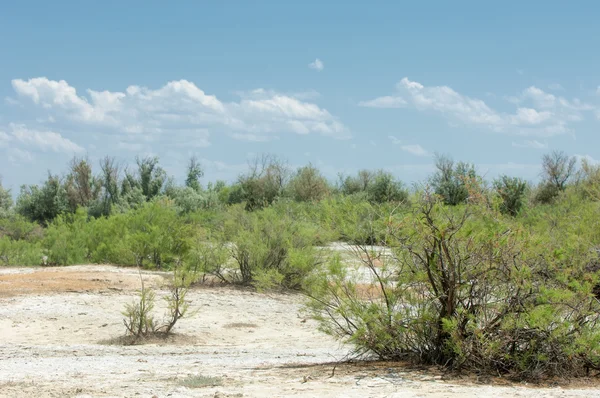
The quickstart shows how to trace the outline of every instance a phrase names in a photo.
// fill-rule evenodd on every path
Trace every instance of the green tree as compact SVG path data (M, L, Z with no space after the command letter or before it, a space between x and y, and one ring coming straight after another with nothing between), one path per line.
M281 196L289 178L289 169L286 163L274 156L270 155L264 155L256 158L251 162L249 172L239 177L238 182L241 188L246 206L246 210L255 210L268 206Z
M44 184L40 187L36 185L22 186L20 193L17 199L16 208L17 212L28 219L42 224L46 224L51 221L59 215L69 210L67 195L60 177L53 175L49 171L48 177Z
M329 193L330 189L327 180L323 177L318 169L309 164L309 165L299 168L289 184L290 195L296 200L304 202L317 201L324 198Z
M167 180L167 175L163 168L159 166L159 157L146 157L142 158L136 157L137 170L136 173L132 173L125 169L125 177L122 183L122 193L125 195L130 194L135 188L139 188L142 194L145 198L148 201L160 194L164 184Z
M12 208L13 202L11 193L9 189L5 189L2 185L2 182L0 178L0 218L7 217L10 212Z
M380 170L375 175L372 182L368 186L367 191L369 200L374 203L397 202L408 201L408 192L404 187L401 181L396 180L391 173Z
M92 167L87 159L74 157L69 164L69 172L65 180L65 189L70 210L73 212L79 207L88 207L91 203L97 199L100 193L101 185L101 180L94 177L92 171Z
M200 179L204 176L204 172L198 159L194 156L194 157L190 158L187 168L187 174L185 184L186 186L191 188L197 192L200 192L202 188L201 189Z
M466 202L469 197L469 185L478 180L474 165L463 162L455 163L451 158L441 155L436 155L435 162L436 171L429 181L434 190L435 194L439 195L447 205L457 205Z

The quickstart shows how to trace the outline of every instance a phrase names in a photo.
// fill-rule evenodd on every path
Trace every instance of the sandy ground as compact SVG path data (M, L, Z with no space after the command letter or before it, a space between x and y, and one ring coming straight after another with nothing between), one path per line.
M137 270L105 266L75 266L60 268L0 268L0 397L270 397L463 397L467 396L492 397L585 397L600 396L600 388L535 388L525 385L514 385L497 380L492 384L479 384L471 377L464 380L445 380L444 376L434 371L415 370L396 364L337 365L336 369L331 363L344 358L349 350L317 330L316 323L305 317L301 310L302 296L263 294L226 287L196 287L190 294L194 315L177 324L177 336L171 341L132 346L109 345L104 342L124 334L121 311L135 296L139 283ZM189 388L183 385L186 380L195 376L217 377L220 385ZM145 283L161 290L164 274L143 272Z

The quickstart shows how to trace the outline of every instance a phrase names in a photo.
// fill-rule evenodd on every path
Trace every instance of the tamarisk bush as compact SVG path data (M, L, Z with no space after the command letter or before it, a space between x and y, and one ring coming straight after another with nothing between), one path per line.
M484 205L443 206L438 196L424 192L412 208L399 214L391 214L382 232L389 245L387 256L364 245L355 246L354 253L369 274L357 273L334 258L323 271L305 283L310 300L309 309L320 322L322 330L355 345L357 354L372 355L385 360L409 359L422 363L443 365L455 370L466 369L505 374L527 379L558 375L576 375L600 367L600 307L592 292L598 276L583 272L588 259L583 255L565 258L563 248L551 246L542 236L534 235L511 219Z

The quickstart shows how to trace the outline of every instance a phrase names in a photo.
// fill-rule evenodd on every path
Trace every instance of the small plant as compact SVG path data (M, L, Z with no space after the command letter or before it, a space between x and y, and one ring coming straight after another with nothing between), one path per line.
M142 285L138 302L131 304L127 304L125 309L122 313L125 317L123 321L126 328L126 332L127 336L133 338L133 343L140 339L160 335L164 336L169 335L179 319L183 318L188 313L189 307L189 303L186 298L192 279L191 275L178 262L174 272L173 279L169 288L169 294L164 297L167 304L167 313L161 325L156 321L152 313L155 306L155 292L145 286L140 272L141 285Z
M184 379L180 380L180 386L181 385L187 388L196 388L211 387L222 386L222 378L218 377L207 376L201 375L192 375L194 376L189 376Z
M142 285L139 298L139 302L131 304L127 304L123 314L126 318L123 321L127 331L127 335L137 338L144 337L156 332L157 326L151 314L154 308L155 295L153 291L145 287L142 277L140 272L140 277Z

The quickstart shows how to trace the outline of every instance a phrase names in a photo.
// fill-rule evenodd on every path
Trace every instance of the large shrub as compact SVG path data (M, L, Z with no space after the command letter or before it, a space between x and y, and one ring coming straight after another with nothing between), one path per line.
M355 344L359 353L374 354L382 359L411 359L421 362L446 366L512 374L526 379L549 375L581 374L588 367L599 367L600 361L599 305L591 292L598 277L584 271L589 256L568 245L561 246L543 237L534 235L484 206L445 207L430 195L425 196L407 215L390 218L385 230L393 247L393 255L382 256L361 245L357 252L370 278L361 273L356 274L339 261L332 261L324 274L316 276L305 285L312 299L310 307L324 331Z
M230 249L237 268L235 273L231 275L231 280L245 284L252 284L264 288L271 288L277 286L294 289L300 287L304 278L314 270L319 260L314 246L317 228L310 223L277 212L270 208L258 212L248 213L238 207L231 210L230 218L226 224L225 236L231 241Z

